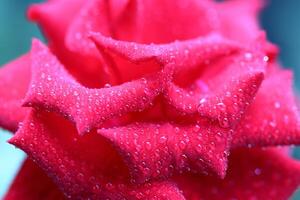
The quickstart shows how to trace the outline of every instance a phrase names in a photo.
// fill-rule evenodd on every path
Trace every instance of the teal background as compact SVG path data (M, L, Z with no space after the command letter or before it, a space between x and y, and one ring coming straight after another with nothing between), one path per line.
M262 14L261 19L262 26L267 30L268 38L273 42L279 45L281 49L280 59L284 66L291 68L295 71L295 89L300 90L300 6L300 0L269 0L269 4ZM39 0L0 0L0 65L2 65L22 54L28 51L32 37L42 38L41 34L37 27L26 20L25 13L26 9L30 3L39 2ZM25 158L25 154L12 146L7 144L6 141L11 135L7 132L0 130L0 200L5 192L23 160ZM295 158L300 158L300 150L296 149L294 153ZM295 194L293 199L300 199L300 192L299 194Z

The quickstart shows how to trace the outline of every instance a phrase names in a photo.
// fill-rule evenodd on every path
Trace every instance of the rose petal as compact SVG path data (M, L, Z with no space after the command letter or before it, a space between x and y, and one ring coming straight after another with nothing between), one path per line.
M257 53L245 51L239 51L241 52L219 59L214 63L210 63L206 70L203 71L198 80L195 81L194 86L194 90L180 88L170 82L166 95L168 102L178 110L187 114L192 114L199 113L201 116L208 117L214 120L218 120L222 127L233 127L240 120L248 106L252 101L264 77L264 73L266 64L263 60L263 55Z
M13 132L17 130L19 121L22 121L26 114L26 108L21 108L22 100L24 97L31 78L30 61L30 57L26 54L0 68L0 126L8 130Z
M227 1L218 3L211 1L198 1L194 0L188 1L182 1L176 0L171 2L166 0L161 1L150 0L152 1L132 1L128 0L120 1L113 1L93 0L86 4L82 9L79 15L77 15L72 24L67 35L67 45L70 49L91 54L95 51L94 45L88 39L89 32L97 32L114 38L119 40L132 41L140 43L167 43L176 40L184 40L206 35L212 32L218 32L235 40L246 42L255 39L260 30L258 18L259 13L264 3L259 0L254 1L244 0Z
M153 75L117 86L99 89L89 89L82 86L78 83L65 71L63 67L44 45L34 40L31 54L32 58L32 63L33 79L29 90L24 101L26 106L32 106L46 109L52 111L56 111L64 115L75 122L80 133L88 131L97 126L99 127L103 122L116 116L120 116L130 112L141 111L150 105L153 100L161 91L168 80L168 72L160 72Z
M245 149L240 149L232 152L229 163L228 173L225 179L223 180L216 177L206 176L196 176L192 175L182 176L176 179L180 189L182 189L185 197L190 200L203 199L216 200L222 199L226 200L233 199L288 199L300 184L300 166L299 162L292 159L277 150Z
M244 118L240 123L235 132L233 138L233 146L258 146L283 145L300 144L300 122L299 111L296 105L295 96L293 90L292 83L293 77L291 71L281 69L273 63L269 68L266 78L261 87L253 103L249 107L249 109L246 113Z
M49 200L58 199L56 200L61 200L65 199L62 193L52 181L34 162L29 159L27 159L13 182L3 200L17 200L21 199L26 200L38 200L42 199Z
M179 172L192 171L196 173L201 173L205 170L212 171L224 178L226 169L228 149L231 132L220 128L214 124L206 121L201 123L192 125L160 124L139 123L126 126L108 129L99 129L98 133L110 139L115 146L119 149L121 154L126 162L134 179L139 182L144 182L150 179L165 179L175 173Z
M48 1L44 3L34 5L29 8L28 15L31 20L36 22L40 25L43 32L48 40L49 48L55 53L58 58L64 65L73 76L84 85L90 87L100 87L107 83L111 83L114 81L114 77L113 70L108 68L103 62L102 58L97 55L97 57L85 56L79 53L71 52L66 48L64 42L67 30L71 22L76 15L84 4L87 2L83 0L57 0L55 1Z
M182 195L174 184L167 182L163 182L147 183L143 185L131 185L127 170L124 163L115 150L104 138L94 132L78 138L78 134L73 124L56 114L42 111L38 111L32 110L25 120L22 126L9 142L17 146L23 150L33 159L38 163L53 180L62 191L66 194L68 198L77 198L84 199L88 198L95 199L103 199L107 198L114 199L170 199L184 199Z
M229 1L225 1L217 4L216 8L217 10L218 16L220 20L220 30L224 36L236 40L243 42L247 42L256 38L260 30L259 19L258 21L259 14L263 7L266 2L259 0L233 0Z
M241 45L215 34L208 35L207 37L200 37L195 39L183 41L182 42L176 41L171 43L158 45L152 44L148 45L131 42L127 42L113 39L98 33L91 33L91 36L101 54L107 55L112 59L114 64L119 72L122 82L128 81L152 72L154 72L168 65L173 65L176 69L177 73L191 69L194 69L200 66L207 61L212 59L230 54L240 49Z
M218 25L213 3L210 1L184 1L176 0L171 2L167 0L157 0L135 1L130 0L118 1L93 0L86 4L82 9L80 13L74 20L69 30L67 37L67 44L71 49L89 54L95 53L95 45L89 41L88 36L89 32L96 32L101 33L119 40L132 41L140 43L167 43L176 40L183 40L197 37L206 34L215 29Z

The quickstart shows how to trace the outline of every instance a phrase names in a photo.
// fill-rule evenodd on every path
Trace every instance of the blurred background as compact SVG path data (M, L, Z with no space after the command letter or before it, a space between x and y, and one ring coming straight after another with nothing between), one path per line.
M280 59L285 67L293 69L295 73L295 89L300 91L300 8L300 0L269 0L268 5L264 10L261 16L261 24L267 32L269 40L279 45L281 50ZM28 51L32 37L43 38L37 26L28 22L25 16L25 11L29 4L37 2L41 2L41 0L0 0L0 66ZM10 137L9 133L2 130L0 130L0 200L3 195L9 186L20 165L25 157L24 153L5 142ZM294 152L294 156L299 159L300 157L300 149L296 148ZM300 192L294 195L293 199L300 199Z

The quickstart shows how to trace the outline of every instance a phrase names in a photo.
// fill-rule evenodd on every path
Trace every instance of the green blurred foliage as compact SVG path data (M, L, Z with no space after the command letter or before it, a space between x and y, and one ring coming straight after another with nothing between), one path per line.
M32 37L42 38L41 34L37 26L29 22L26 17L26 9L30 2L37 2L39 1L19 0L1 0L0 3L0 63L1 65L8 62L13 59L29 50Z

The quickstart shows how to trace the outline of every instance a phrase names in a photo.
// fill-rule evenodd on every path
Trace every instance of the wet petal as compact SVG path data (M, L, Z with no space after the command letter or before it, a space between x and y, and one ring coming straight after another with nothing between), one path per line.
M136 181L140 182L144 182L150 179L165 179L169 177L173 174L191 171L195 173L212 172L222 177L224 176L226 171L228 150L231 132L218 127L210 122L204 122L192 125L179 125L166 123L162 124L138 123L122 127L106 129L99 129L98 133L110 139L114 145L118 148L129 168L131 173Z
M170 83L166 93L166 98L170 104L180 111L187 114L195 114L197 113L202 116L210 118L214 120L218 120L222 127L232 127L237 124L252 101L255 96L264 77L264 73L266 64L263 59L263 56L253 52L241 51L238 53L227 56L209 64L196 81L192 85L194 89L184 89L174 84Z
M160 182L148 183L141 185L135 185L130 183L130 179L125 165L113 147L105 139L95 132L79 137L74 125L57 114L41 111L32 110L25 120L23 125L9 142L25 151L32 159L36 160L37 164L47 173L68 198L74 197L84 199L88 198L95 199L103 199L107 198L114 199L146 199L168 199L170 198L178 200L184 199L177 187L173 183L167 182Z
M93 0L86 4L82 9L79 15L74 20L67 35L67 44L71 49L91 54L95 49L93 43L87 39L90 32L97 32L114 38L119 40L132 41L140 43L167 43L176 40L185 40L208 34L218 26L218 21L213 3L210 1L184 1L176 0L171 2L167 0L157 0L135 1L131 0L119 1L115 1Z
M43 170L38 167L34 162L29 159L27 159L20 170L7 193L4 198L4 200L17 200L21 199L26 200L38 200L42 199L49 200L58 199L56 200L61 200L65 199L63 194L46 174Z
M246 112L245 116L237 128L233 138L233 146L256 146L283 145L300 144L300 124L299 111L296 105L296 100L292 85L293 77L291 71L285 70L273 64L269 68L266 78L261 87L253 103L249 106L249 110Z
M206 37L201 37L194 39L179 42L177 41L166 44L149 44L151 45L115 40L98 33L91 33L91 36L101 54L111 59L120 75L121 81L126 81L131 80L149 73L157 71L167 65L173 65L178 73L197 68L201 69L201 65L209 60L230 54L240 49L241 45L215 34L211 34Z
M80 133L88 132L93 128L101 126L101 123L114 117L123 115L127 113L141 111L150 105L153 100L161 91L169 78L169 72L159 72L153 75L117 86L98 89L89 89L82 86L77 82L65 71L63 67L44 45L34 40L31 54L32 58L33 79L25 100L25 105L46 109L52 111L57 111L75 122Z
M24 55L0 68L0 74L0 126L4 128L13 132L17 130L19 121L20 122L23 120L26 114L26 108L21 107L23 99L26 93L31 77L30 63L30 59L29 55Z
M278 150L245 149L234 150L229 160L228 173L223 180L216 177L208 176L197 176L189 175L175 178L186 199L195 200L201 199L214 200L225 199L223 200L240 199L287 199L290 197L300 184L300 165L298 161L292 159Z

